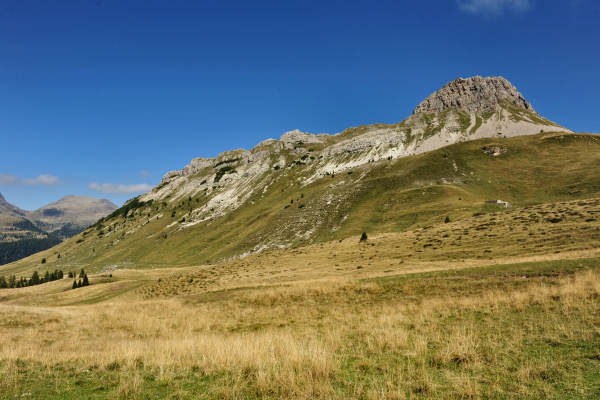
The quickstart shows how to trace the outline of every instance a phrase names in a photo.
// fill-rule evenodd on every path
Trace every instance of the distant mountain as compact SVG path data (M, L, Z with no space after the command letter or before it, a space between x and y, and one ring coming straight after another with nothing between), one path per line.
M46 232L58 234L63 237L70 237L91 225L101 218L116 210L117 206L108 200L82 196L67 196L57 201L42 207L34 211L26 213L28 219L38 227Z
M0 264L7 263L51 247L70 237L74 236L98 220L115 210L117 206L107 200L88 197L68 196L56 202L34 211L25 211L7 202L0 193Z
M1 193L0 194L0 215L11 216L20 216L24 217L26 214L26 212L15 206L7 202Z

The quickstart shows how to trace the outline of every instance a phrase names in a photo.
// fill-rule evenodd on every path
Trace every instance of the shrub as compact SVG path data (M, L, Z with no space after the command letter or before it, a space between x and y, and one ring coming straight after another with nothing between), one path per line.
M41 264L45 264L46 262L46 258L42 258L41 263Z
M445 223L449 223L450 221L450 220L449 216L446 216L444 221Z
M213 181L214 183L219 182L224 175L228 173L231 174L235 173L236 172L233 168L229 166L225 166L225 167L220 168L217 172Z
M361 242L366 241L368 238L368 234L367 236L366 232L364 232L361 234L360 241Z

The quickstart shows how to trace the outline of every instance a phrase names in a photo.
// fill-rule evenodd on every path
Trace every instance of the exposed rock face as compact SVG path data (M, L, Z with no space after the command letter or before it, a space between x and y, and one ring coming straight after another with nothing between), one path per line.
M326 141L326 135L316 135L302 132L296 129L296 130L285 132L281 137L281 141L286 149L292 149L298 145L311 144L322 143Z
M496 77L486 77L477 76L466 79L458 78L448 83L440 89L429 96L414 109L413 114L424 113L438 113L453 108L460 108L468 112L491 112L496 110L499 105L506 102L533 112L534 110L530 103L526 101L522 94L509 82L504 78L500 76Z
M311 134L296 130L284 133L279 140L267 139L252 149L227 151L214 158L196 158L185 168L167 173L157 187L138 198L142 202L159 202L169 207L185 207L185 214L176 216L164 229L164 234L170 237L171 232L208 226L245 205L258 203L275 186L282 194L295 185L305 187L325 177L331 177L358 167L367 170L378 163L435 150L459 142L483 138L503 138L547 132L570 132L569 130L538 115L513 85L501 77L477 77L454 80L424 100L410 117L396 124L376 124L350 128L336 134ZM341 215L356 186L345 189L332 184L329 193L302 213L302 219L280 218L277 226L270 224L268 236L247 238L254 250L285 246L298 238L309 241L311 236L325 221L325 215ZM127 235L133 234L148 221L153 206L147 206L139 214L145 216L136 227L128 230ZM487 153L494 156L506 150L493 148ZM360 185L360 177L354 184Z

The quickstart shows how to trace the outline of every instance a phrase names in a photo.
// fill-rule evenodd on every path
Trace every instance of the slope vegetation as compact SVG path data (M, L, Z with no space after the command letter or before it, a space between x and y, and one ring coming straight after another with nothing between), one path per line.
M363 164L343 172L307 180L313 171L310 165L288 164L261 177L267 181L259 190L255 190L235 209L218 215L216 199L229 189L213 182L210 189L186 197L149 199L165 188L160 187L126 205L81 234L55 248L1 268L16 273L29 272L37 268L42 257L47 258L50 267L66 270L83 266L91 271L197 265L269 249L291 247L345 238L367 232L401 232L431 225L448 217L452 221L468 218L477 213L487 213L502 210L501 206L485 202L494 199L509 201L514 209L537 204L592 198L600 192L600 137L586 134L545 133L511 138L491 138L459 143L423 154ZM237 160L218 165L217 170L227 164L233 169L244 167ZM199 218L207 208L214 208L212 217Z
M360 243L359 236L291 249L272 250L216 265L146 270L119 270L91 275L91 286L72 290L69 278L22 289L0 289L0 398L131 399L162 397L184 399L371 399L506 398L531 399L596 398L600 382L599 339L600 249L599 197L548 203L490 212L398 233L373 234Z

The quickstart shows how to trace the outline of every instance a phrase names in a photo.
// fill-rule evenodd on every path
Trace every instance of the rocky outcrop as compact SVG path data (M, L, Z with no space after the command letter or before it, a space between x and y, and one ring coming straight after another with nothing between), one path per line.
M327 175L331 175L382 160L390 160L431 151L461 141L490 137L508 137L554 131L570 131L538 115L512 84L502 77L484 77L478 76L466 79L459 78L449 83L425 99L406 120L396 124L376 124L350 128L336 135L306 133L299 130L286 131L279 140L267 139L250 150L239 149L225 152L214 158L195 158L184 169L167 173L159 186L139 199L143 201L157 200L175 203L201 194L208 199L204 205L190 212L183 226L188 226L224 215L240 206L254 194L264 193L272 183L279 179L306 185Z
M430 95L414 109L413 114L424 113L437 113L445 111L452 108L459 108L469 112L493 112L502 104L506 102L529 111L534 111L533 107L513 85L504 78L500 76L496 77L486 77L477 76L466 79L458 78L448 83L438 90Z
M292 149L298 146L309 144L317 144L324 143L329 135L323 134L316 135L302 132L297 129L296 130L285 132L281 137L281 141L286 149Z

